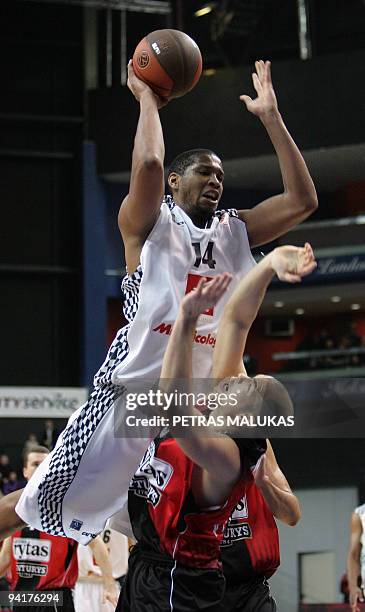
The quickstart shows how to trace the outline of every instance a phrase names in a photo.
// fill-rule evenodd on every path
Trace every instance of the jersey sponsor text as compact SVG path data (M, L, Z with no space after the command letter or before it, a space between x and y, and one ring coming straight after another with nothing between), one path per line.
M48 540L44 540L29 538L14 538L12 547L14 558L18 561L48 562L50 559L52 543Z

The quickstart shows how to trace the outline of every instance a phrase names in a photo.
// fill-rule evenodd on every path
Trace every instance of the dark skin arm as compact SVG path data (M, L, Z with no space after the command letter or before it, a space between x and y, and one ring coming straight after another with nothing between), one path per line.
M11 538L8 538L4 541L0 551L0 577L5 576L10 567L11 563Z
M276 98L271 79L270 62L257 61L255 65L257 71L253 75L253 83L258 96L253 100L247 95L239 96L249 111L260 119L267 131L277 155L282 176L284 190L281 194L268 198L250 210L239 211L239 216L246 224L251 247L267 243L284 234L290 229L304 220L318 208L318 202L315 188L307 167L303 158L297 146L288 131L279 112Z
M15 531L26 525L15 512L15 508L24 489L21 489L7 495L0 500L0 541L9 536Z
M140 114L134 144L129 192L121 206L118 217L118 224L124 241L126 262L129 273L133 273L140 261L140 254L144 243L149 233L157 220L164 191L164 159L165 149L162 129L158 110L165 104L152 91L148 86L135 76L131 62L128 66L128 86L140 104Z

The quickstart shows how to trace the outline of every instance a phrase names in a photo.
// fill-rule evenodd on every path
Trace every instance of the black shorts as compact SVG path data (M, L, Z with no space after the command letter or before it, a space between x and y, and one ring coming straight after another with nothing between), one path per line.
M266 579L262 577L249 583L235 584L231 584L227 583L224 597L221 603L221 607L219 612L277 612L276 603L270 592L270 588Z
M129 568L123 588L120 594L116 612L220 612L220 603L224 594L225 580L222 573L218 570L206 570L191 568L181 565L170 560L154 559L148 556L132 552L129 561Z

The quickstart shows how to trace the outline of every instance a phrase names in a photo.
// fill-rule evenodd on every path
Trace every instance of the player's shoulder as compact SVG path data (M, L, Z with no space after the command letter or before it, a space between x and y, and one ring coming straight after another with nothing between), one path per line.
M241 235L243 229L243 233L247 234L246 221L242 213L242 211L235 208L223 208L216 211L214 215L219 221L219 226L229 226L234 232L235 230Z
M235 219L239 219L238 213L237 209L233 208L229 208L227 209L220 209L216 211L215 212L215 216L221 221L224 219L234 218Z
M354 509L354 513L358 515L360 518L364 518L365 520L365 503L358 506Z

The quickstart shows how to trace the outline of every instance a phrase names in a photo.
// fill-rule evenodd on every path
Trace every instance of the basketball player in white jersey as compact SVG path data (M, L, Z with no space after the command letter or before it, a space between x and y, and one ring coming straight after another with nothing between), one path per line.
M349 591L349 602L353 612L360 612L358 602L364 602L365 574L365 503L354 509L351 519L350 526L350 542L347 561L347 571Z
M78 580L75 586L74 596L75 612L114 612L115 606L106 600L104 594L103 582L101 570L92 553L89 547L79 546L78 551L78 570L79 568ZM107 528L102 531L99 537L104 543L107 548L109 561L112 567L113 578L117 580L126 574L128 565L128 539L120 533L112 529L107 524Z
M230 288L219 304L205 313L194 335L194 373L197 378L209 376L218 322L225 303L239 281L255 265L249 247L269 242L309 216L317 207L316 192L304 160L287 130L279 112L270 74L270 62L259 61L252 79L258 97L240 96L248 110L259 118L267 131L278 157L284 186L283 192L262 202L251 210L217 211L223 188L223 165L216 153L201 149L179 156L172 165L168 178L172 198L164 199L164 139L158 110L164 104L148 86L137 78L130 63L128 85L140 105L140 113L134 145L129 193L120 208L119 225L124 242L127 274L123 281L124 311L128 324L118 332L105 361L97 374L87 403L74 413L51 455L33 477L15 508L19 492L0 502L0 538L19 527L24 521L51 534L71 537L84 544L102 530L107 519L119 510L126 502L129 482L151 438L157 434L156 430L145 431L145 438L126 437L123 431L114 436L114 411L119 415L125 411L123 385L127 379L139 380L158 379L165 350L182 296L196 286L202 276L211 277L228 271L233 278Z

